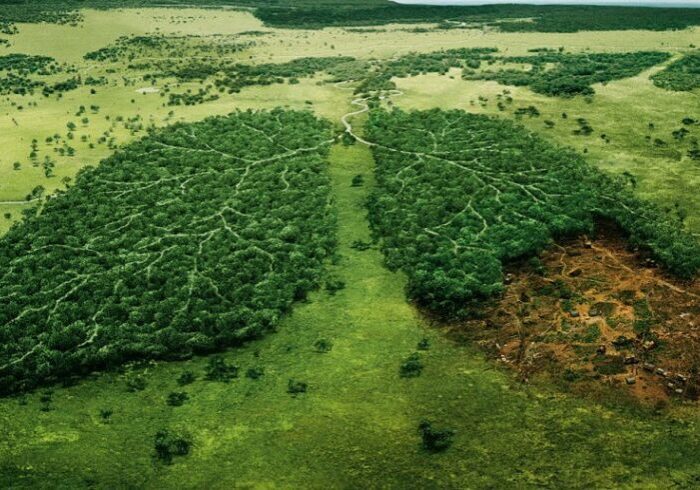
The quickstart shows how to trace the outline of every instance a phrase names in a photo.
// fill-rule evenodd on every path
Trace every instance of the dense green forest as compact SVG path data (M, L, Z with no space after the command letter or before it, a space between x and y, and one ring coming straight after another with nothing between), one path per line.
M325 159L333 136L330 125L305 112L277 110L266 112L244 112L191 124L178 124L125 147L93 169L81 171L74 186L45 201L42 207L29 209L23 222L14 226L0 242L0 392L7 393L98 369L114 367L132 359L179 358L236 344L274 328L282 314L316 285L324 260L335 249L334 219L329 206L329 188Z
M535 92L551 96L593 95L594 91L591 85L634 76L646 69L670 59L670 54L661 52L597 53L571 54L545 52L532 56L503 57L498 60L504 63L528 63L532 67L526 71L511 69L488 71L465 70L462 78L470 80L494 80L506 85L528 86Z
M383 6L366 6L329 8L324 6L295 8L263 7L257 9L256 15L270 26L297 28L319 28L329 26L354 25L379 25L388 23L447 22L444 26L448 28L463 25L491 25L508 32L575 32L589 30L647 29L652 30L680 29L700 24L700 9L684 8L617 7L607 6L560 6L510 5L456 6L437 6L388 4Z
M662 71L651 77L655 85L669 90L680 91L690 91L700 87L700 52L693 52L686 55L679 60L672 63Z
M679 221L665 215L654 206L635 198L625 182L608 177L588 164L577 153L553 146L511 122L457 110L413 112L375 110L371 113L367 128L376 161L377 188L370 201L370 221L382 244L388 267L405 271L409 278L408 295L420 304L441 315L457 315L468 313L482 301L499 293L503 288L502 270L504 262L536 255L557 238L592 231L597 217L617 221L628 234L631 244L646 248L672 272L682 277L692 277L700 268L700 246L692 236L683 232Z

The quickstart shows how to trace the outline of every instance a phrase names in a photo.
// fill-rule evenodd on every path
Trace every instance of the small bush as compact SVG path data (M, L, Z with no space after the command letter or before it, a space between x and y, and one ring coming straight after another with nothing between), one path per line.
M167 405L175 407L181 406L190 398L186 392L171 392L168 396L166 401Z
M238 377L238 366L227 364L224 358L219 356L215 356L210 358L205 370L205 379L211 381L229 382L232 379Z
M419 425L419 430L422 440L422 447L429 452L442 452L449 448L452 444L455 431L451 429L435 429L432 424L433 423L424 420Z
M325 287L326 291L331 295L335 295L338 291L343 289L346 287L346 283L340 279L334 278L330 278L326 280Z
M418 352L412 354L401 364L399 372L400 376L404 378L408 378L417 377L421 375L423 369L423 365L421 361Z
M292 395L295 396L299 394L306 393L308 388L308 384L306 382L296 381L292 379L289 379L288 384L287 392Z
M353 187L361 187L364 183L364 176L360 174L358 174L353 177L351 185Z
M246 377L254 380L258 379L264 375L264 370L261 368L248 368L246 372Z
M605 358L602 362L596 363L595 369L599 374L604 375L611 375L623 373L627 370L624 364L624 360L622 356L611 356Z
M166 464L171 464L174 456L184 456L190 453L191 446L191 442L188 436L183 434L177 433L167 429L156 432L154 446L156 459Z
M332 350L333 346L332 342L326 339L318 339L314 344L314 348L316 352L321 353L326 353Z
M147 387L147 383L146 379L142 375L131 373L129 373L126 378L126 382L127 392L133 392L142 391Z
M193 383L196 379L196 376L194 372L189 370L184 370L177 379L177 381L178 385L183 386Z

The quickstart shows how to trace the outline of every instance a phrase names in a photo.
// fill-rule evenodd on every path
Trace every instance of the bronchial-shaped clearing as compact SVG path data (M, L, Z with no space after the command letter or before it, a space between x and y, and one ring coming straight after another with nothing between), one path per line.
M700 267L700 249L695 239L681 231L682 225L668 218L652 205L636 199L623 181L610 178L590 166L574 152L553 146L511 122L458 111L395 112L373 111L368 122L368 138L373 146L378 186L370 202L370 219L375 230L383 240L382 245L389 267L403 269L409 276L409 296L440 314L458 314L502 290L502 265L505 261L536 254L558 237L590 231L597 216L614 219L629 233L631 242L649 248L674 274L691 278Z
M305 112L275 110L257 113L248 112L172 127L126 147L94 169L82 172L71 189L47 201L41 213L14 227L0 242L0 393L30 387L44 381L141 358L167 358L216 349L265 332L276 324L280 315L315 285L324 259L334 248L334 219L329 207L329 182L326 172L326 155L333 137L330 125Z

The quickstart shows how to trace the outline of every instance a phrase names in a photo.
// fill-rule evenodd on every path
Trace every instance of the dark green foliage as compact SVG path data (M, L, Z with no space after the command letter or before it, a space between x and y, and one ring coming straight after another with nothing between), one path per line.
M563 373L562 377L564 381L571 383L575 382L581 379L583 374L578 371L573 370L570 368L566 368Z
M374 142L377 186L369 202L371 224L382 241L387 266L407 272L409 297L436 313L449 316L473 313L486 300L502 291L502 263L515 259L536 255L557 238L591 231L600 217L617 221L628 234L632 244L650 249L656 258L677 276L692 277L700 267L700 245L692 236L682 231L682 225L672 220L654 206L635 198L625 182L607 176L590 166L575 152L553 146L511 122L458 111L389 112L378 110L371 113L367 127L368 138Z
M672 63L663 70L650 77L655 85L668 90L679 91L690 91L700 87L700 52L696 52L687 54L679 60Z
M416 352L406 358L402 363L399 368L399 373L400 377L405 378L411 378L420 376L424 367L421 361L420 355Z
M129 373L126 378L126 385L127 391L132 392L143 391L147 386L147 382L144 376L139 374L133 373Z
M317 72L328 70L337 65L355 60L350 57L335 56L337 57L311 57L295 59L286 63L276 64L264 64L254 65L236 64L215 70L221 73L222 77L215 80L215 86L226 89L231 93L240 91L241 88L252 85L269 85L275 83L281 83L287 78L309 76ZM183 73L174 73L174 75L181 78Z
M335 295L339 291L346 287L345 281L335 277L331 277L325 280L325 290L331 295Z
M219 356L214 356L209 358L208 362L205 368L205 379L211 381L229 382L232 379L238 377L238 367L234 365L229 365L223 357Z
M248 47L249 43L194 43L198 38L194 36L181 36L156 34L146 35L124 36L118 38L113 44L85 54L84 59L93 61L114 62L123 60L132 61L136 58L141 58L145 54L158 54L162 57L174 58L181 53L183 44L192 41L199 54L213 58L230 55ZM171 64L176 61L170 58L167 62Z
M671 56L667 53L654 52L607 53L570 54L547 52L532 56L499 57L501 62L532 64L528 71L509 69L496 71L464 72L463 78L471 80L494 80L506 85L527 86L534 91L545 95L566 97L578 95L592 95L594 91L591 85L634 76L642 71L665 61ZM552 63L554 68L548 68Z
M353 176L353 178L351 184L352 187L361 187L364 183L364 176L360 174Z
M459 48L428 53L410 53L396 59L374 63L356 89L356 93L395 89L391 77L405 77L428 73L446 74L450 68L462 68L462 78L469 80L494 80L506 85L529 86L533 91L550 96L592 95L594 91L591 85L634 76L644 70L667 60L670 54L661 52L601 53L567 54L556 52L543 52L528 56L499 56L497 48ZM511 69L474 71L483 61L488 61L490 65L498 63L522 63L532 65L527 71ZM539 112L534 106L516 109L516 115L538 116ZM499 107L506 109L502 101Z
M654 324L654 320L652 312L647 301L645 300L636 300L633 304L633 308L635 316L635 319L633 323L633 329L638 335L646 337L651 333L651 329Z
M331 351L333 347L333 343L329 340L325 339L318 339L314 344L314 348L316 352L321 353L326 353Z
M599 374L604 375L613 375L623 373L627 371L627 369L625 365L623 356L616 355L618 356L611 356L605 357L601 359L596 359L594 362L595 369Z
M418 342L417 347L418 350L428 350L430 347L430 343L429 339L425 338L422 339L422 340Z
M194 372L189 370L185 370L187 371L183 371L177 379L177 384L181 386L184 386L192 383L196 380L196 376Z
M422 446L426 451L433 452L441 452L446 450L452 445L455 431L451 429L436 429L431 422L425 420L420 422L418 429L422 440Z
M189 395L185 392L170 392L166 400L167 405L177 407L181 406L189 399Z
M72 374L113 367L131 359L180 358L233 345L271 330L296 299L316 286L325 260L335 248L334 220L329 205L325 157L333 139L330 125L305 112L276 110L271 112L246 112L187 125L179 124L127 146L96 168L80 172L71 188L45 203L41 212L14 226L0 241L0 393L22 389ZM30 199L40 198L40 192L32 192Z
M41 22L61 24L68 24L75 25L80 21L82 17L75 9L78 4L74 0L70 6L68 1L20 0L2 0L0 11L0 31L6 34L15 34L18 32L14 24L16 22L30 22L37 23Z
M633 341L625 336L624 335L620 335L612 342L616 349L624 349L629 348L633 346Z
M175 77L178 81L186 82L214 77L213 83L194 92L188 91L184 93L168 93L168 105L194 105L218 99L219 95L211 91L236 93L245 87L256 85L268 85L278 83L298 83L301 77L310 76L321 71L330 71L339 66L346 66L355 60L350 57L311 57L295 59L284 63L244 64L229 60L232 54L250 46L250 43L231 43L211 42L207 37L151 35L144 36L121 37L114 44L86 54L85 59L111 62L140 59L139 64L131 63L130 68L150 72L144 77L152 81L165 77ZM182 49L191 49L198 54L192 57L182 56ZM339 74L350 75L346 72L340 71Z
M288 393L294 396L301 394L306 393L308 388L308 384L306 382L296 381L290 378L288 382L287 393Z
M67 66L58 64L53 58L44 56L33 56L22 54L9 54L0 57L0 95L14 94L21 95L33 94L35 89L42 88L42 92L46 95L56 92L68 91L76 88L79 83L77 79L72 79L68 81L55 83L49 87L43 77L73 70Z
M113 410L111 409L100 409L99 413L101 421L105 422L109 421L109 420L113 414Z
M372 243L370 242L365 241L361 240L355 240L351 243L350 247L353 249L360 251L364 251L369 249L372 247Z
M189 454L192 444L190 438L185 434L166 429L162 429L156 433L154 442L155 454L156 459L165 464L172 464L174 456L184 456Z
M448 6L404 5L388 3L376 6L358 5L347 6L325 5L290 8L269 6L257 9L255 15L269 25L290 28L319 28L332 25L339 26L378 25L390 23L407 23L451 21L443 24L445 28L459 27L459 21L471 26L490 25L503 31L518 32L575 32L583 30L611 30L642 29L655 30L678 29L700 24L700 13L697 9L596 6L560 6L515 5ZM508 23L504 20L514 19Z
M457 48L448 50L442 50L429 53L412 53L387 61L383 68L384 73L397 77L404 77L428 73L435 73L446 74L450 68L469 68L480 64L480 60L491 60L499 49L495 48Z
M190 6L200 3L205 7L241 5L255 7L255 15L268 25L291 28L320 28L328 26L359 26L398 23L442 22L441 27L452 28L489 26L511 32L575 32L583 30L614 30L637 29L659 30L680 29L700 24L700 12L692 8L660 8L605 6L516 5L446 6L402 5L382 0L296 0L267 0L169 0L168 4L175 6L179 4ZM5 34L15 34L14 22L46 22L75 24L81 20L78 8L108 8L164 6L156 0L12 0L5 3L0 14L0 26Z
M573 338L576 342L577 341L584 343L591 343L595 342L600 338L601 332L599 327L597 324L593 324L586 327L585 331L580 334L574 335Z
M515 117L521 117L525 115L532 117L539 117L540 113L538 109L534 106L530 105L531 106L518 108L514 112Z
M207 90L203 89L199 89L196 93L187 92L183 93L168 93L168 106L181 105L196 105L216 100L220 97L216 94L209 94Z
M261 368L254 367L252 368L248 368L246 372L246 376L247 378L255 380L261 378L264 374L264 370Z
M368 70L354 92L360 94L365 94L378 91L396 89L391 77L405 77L433 72L443 74L447 73L450 68L466 68L475 63L479 63L483 60L493 59L493 53L497 52L497 48L460 48L448 50L442 50L430 53L410 53L395 59L376 63Z

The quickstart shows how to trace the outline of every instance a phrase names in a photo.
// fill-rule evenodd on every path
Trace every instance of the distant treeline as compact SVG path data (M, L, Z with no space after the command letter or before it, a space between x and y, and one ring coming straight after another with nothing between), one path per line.
M446 28L468 25L491 25L508 32L575 32L585 30L624 30L635 29L658 30L681 29L700 24L700 9L604 6L485 5L481 6L448 6L402 5L380 0L298 0L86 0L0 0L0 27L11 31L13 22L49 22L72 23L81 19L76 8L101 8L197 5L204 7L239 7L256 8L255 15L270 26L290 28L321 28L329 26L358 26L396 23L435 22Z
M446 6L393 5L352 8L294 8L264 7L257 9L256 16L270 26L316 28L329 26L368 25L379 25L389 23L437 22L454 21L469 24L493 24L503 31L518 32L574 32L586 30L619 30L638 29L657 30L680 29L700 24L700 9L682 8L618 7L596 6L547 6L523 5Z

